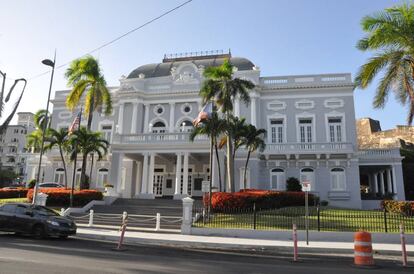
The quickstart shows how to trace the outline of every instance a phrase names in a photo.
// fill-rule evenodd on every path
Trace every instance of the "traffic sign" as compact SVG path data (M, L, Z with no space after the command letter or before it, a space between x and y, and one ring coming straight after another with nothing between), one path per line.
M307 192L311 191L311 182L309 181L304 181L300 184L302 184L302 191Z

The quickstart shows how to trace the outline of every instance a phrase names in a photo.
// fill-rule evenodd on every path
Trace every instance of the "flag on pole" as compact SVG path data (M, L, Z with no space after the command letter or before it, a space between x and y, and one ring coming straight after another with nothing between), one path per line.
M79 129L80 125L81 115L81 111L79 111L79 112L76 116L69 128L68 130L69 134L69 135L73 134L73 132L77 131Z
M193 121L193 125L196 127L201 123L206 120L207 120L212 117L211 116L213 111L213 105L211 101L204 106L198 115Z

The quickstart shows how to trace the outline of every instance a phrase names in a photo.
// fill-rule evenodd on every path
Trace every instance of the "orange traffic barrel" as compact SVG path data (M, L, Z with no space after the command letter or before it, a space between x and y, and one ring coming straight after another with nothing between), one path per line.
M360 232L356 232L354 235L354 261L355 265L360 266L373 266L374 264L373 256L372 241L371 234L367 232L362 231Z

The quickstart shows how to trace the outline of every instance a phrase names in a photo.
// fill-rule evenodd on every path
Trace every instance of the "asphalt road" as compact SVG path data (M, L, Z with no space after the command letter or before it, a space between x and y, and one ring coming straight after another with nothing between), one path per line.
M375 269L359 269L352 266L352 258L304 258L301 262L293 263L290 258L271 255L208 251L181 249L166 247L136 246L128 246L126 251L113 251L114 244L108 242L85 240L74 238L63 240L56 239L36 240L29 237L17 236L10 234L0 234L0 274L41 273L69 273L73 274L94 273L104 274L109 273L233 273L303 273L334 274L351 273L355 274L364 273L413 273L413 269L404 269L392 262L383 261L379 262L379 267Z

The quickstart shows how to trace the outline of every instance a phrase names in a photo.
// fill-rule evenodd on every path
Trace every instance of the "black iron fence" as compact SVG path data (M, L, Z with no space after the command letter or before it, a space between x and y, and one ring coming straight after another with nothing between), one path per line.
M404 224L406 233L414 233L414 213L409 213L405 214L388 212L384 210L357 210L339 209L323 207L309 207L309 230L322 231L348 231L350 232L362 230L372 232L399 232L400 224ZM206 214L203 208L198 208L194 209L194 219L193 226L198 227L238 229L277 230L288 230L292 229L292 224L296 224L298 229L304 230L306 222L305 207L290 207L278 209L266 210L260 210L255 208L248 209L231 209L219 210L210 214Z

